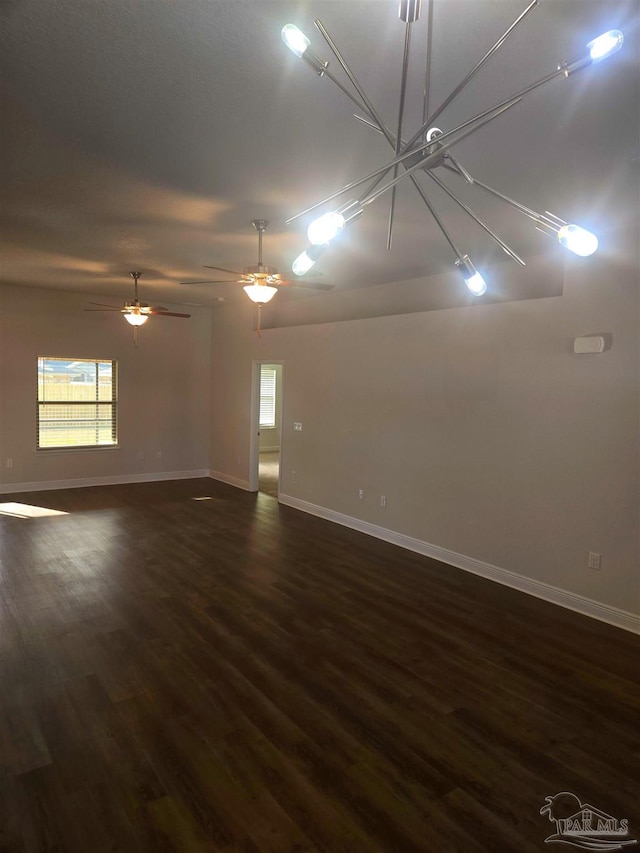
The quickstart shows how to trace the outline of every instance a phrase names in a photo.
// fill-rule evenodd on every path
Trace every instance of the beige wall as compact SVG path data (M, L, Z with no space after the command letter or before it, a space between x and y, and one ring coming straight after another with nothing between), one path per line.
M82 313L91 297L54 291L4 286L0 288L0 483L6 491L9 484L141 475L208 469L210 404L210 311L206 309L183 309L193 314L191 319L153 318L139 331L139 348L134 349L132 330L120 316L103 313ZM119 450L36 451L37 355L118 359L119 376ZM13 459L13 468L6 468L6 459ZM100 297L95 301L118 302Z
M248 476L251 361L272 359L284 361L284 410L282 440L282 493L627 611L640 612L638 578L638 432L639 420L638 269L637 248L630 262L611 262L604 253L588 260L568 260L563 296L263 331L261 339L252 333L251 306L214 314L214 338L225 353L224 363L213 363L213 392L219 405L212 417L212 469L244 482ZM613 333L613 348L596 357L572 354L573 337L596 332ZM602 571L586 568L588 551L602 553ZM293 432L293 421L303 422L303 432ZM379 507L379 495L387 495L387 509Z

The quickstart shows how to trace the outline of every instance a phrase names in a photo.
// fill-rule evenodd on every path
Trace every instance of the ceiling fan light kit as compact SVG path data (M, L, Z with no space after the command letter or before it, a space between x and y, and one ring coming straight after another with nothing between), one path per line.
M389 129L365 92L333 40L319 19L314 22L350 83L351 89L332 74L328 63L312 52L310 39L293 24L284 25L281 32L283 42L320 77L328 78L365 114L353 116L385 137L395 156L380 168L350 183L287 220L289 224L362 185L367 185L358 198L337 210L329 210L311 222L306 231L310 246L297 257L292 266L294 273L301 275L308 271L333 239L349 224L363 214L367 206L386 192L391 191L386 247L391 248L394 221L396 185L408 177L454 253L454 264L473 295L480 296L488 290L485 279L475 267L468 254L456 243L433 206L433 201L418 177L425 176L468 214L511 259L524 266L525 262L464 202L440 179L436 172L454 174L468 186L480 189L510 206L534 222L536 229L555 237L563 247L580 256L587 257L597 250L598 238L583 227L566 222L548 211L541 214L474 178L452 153L452 148L521 102L528 94L554 79L569 76L616 53L622 46L624 38L620 30L611 30L588 42L584 56L572 62L560 62L556 69L505 100L445 132L433 125L437 119L538 4L541 0L533 0L465 77L434 111L429 106L434 0L425 0L428 8L427 35L424 59L425 83L421 126L407 142L403 138L404 112L407 85L412 25L420 19L422 0L399 0L398 14L405 27L399 102L395 130ZM351 210L351 216L344 217L345 210Z
M144 306L131 305L127 302L124 307L128 310L123 310L123 316L128 323L133 326L140 326L145 324L149 318L149 314L144 311Z
M256 304L265 304L269 302L277 292L277 287L263 283L253 283L255 284L244 285L243 289L249 298Z

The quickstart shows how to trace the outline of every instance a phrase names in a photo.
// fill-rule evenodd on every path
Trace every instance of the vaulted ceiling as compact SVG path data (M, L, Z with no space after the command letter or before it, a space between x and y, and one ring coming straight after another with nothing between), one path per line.
M3 0L0 9L4 22L2 69L5 109L2 163L2 282L116 296L130 296L129 270L143 270L144 297L208 305L242 294L238 285L180 287L179 281L217 277L202 268L205 263L236 269L257 262L257 238L249 222L256 217L271 221L264 240L264 261L288 274L292 260L306 245L307 217L286 226L286 219L344 184L386 163L392 152L382 136L354 119L355 106L327 79L319 78L281 43L280 28L291 21L305 31L337 77L347 80L312 22L319 17L390 128L396 126L404 32L395 0L287 2L268 0L111 0L107 4L88 0ZM640 88L638 0L543 0L436 122L444 131L510 96L567 61L582 57L588 40L615 26L625 33L625 45L613 58L568 77L554 79L459 145L454 152L471 174L538 211L549 210L598 233L602 251L614 251L618 226L637 227ZM346 290L451 271L455 256L414 188L405 180L398 189L393 247L386 250L389 193L370 206L317 263L324 280ZM434 0L430 103L437 106L523 11L526 0ZM563 251L524 217L452 175L444 179L522 257ZM507 259L480 228L424 176L421 180L448 230L479 265ZM427 19L425 0L421 20L414 27L403 137L411 135L422 124Z

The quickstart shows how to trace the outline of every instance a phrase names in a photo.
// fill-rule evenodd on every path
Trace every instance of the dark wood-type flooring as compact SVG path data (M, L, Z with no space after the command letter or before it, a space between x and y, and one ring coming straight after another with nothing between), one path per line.
M628 818L638 838L638 637L366 536L280 505L270 496L249 494L206 479L12 495L1 498L67 511L68 515L31 519L0 516L0 850L69 853L193 851L342 851L346 852L542 851L555 826L540 811L546 797L565 791L617 818Z
M277 498L278 497L279 475L279 462L280 452L259 452L259 491Z

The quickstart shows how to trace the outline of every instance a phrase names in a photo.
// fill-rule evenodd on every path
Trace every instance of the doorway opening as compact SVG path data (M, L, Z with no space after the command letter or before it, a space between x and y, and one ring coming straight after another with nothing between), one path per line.
M265 363L256 363L254 367L257 388L256 403L254 407L255 415L253 434L257 436L252 455L252 479L256 485L254 489L277 499L279 492L281 444L283 365L279 363Z

